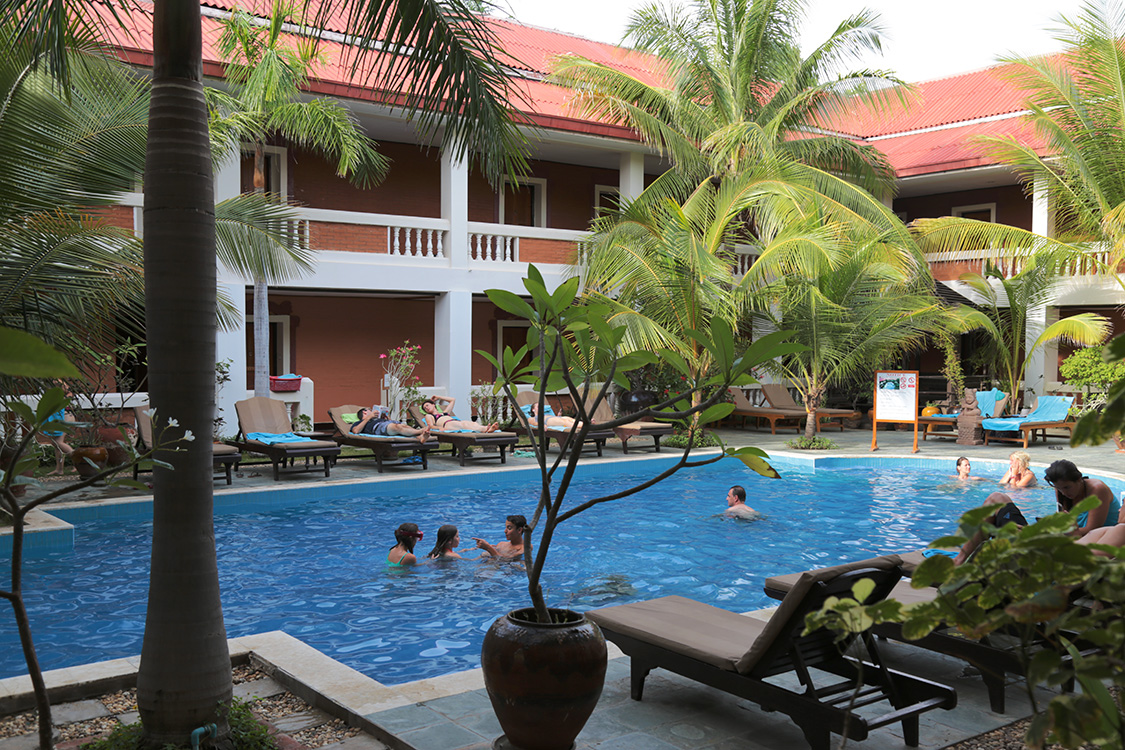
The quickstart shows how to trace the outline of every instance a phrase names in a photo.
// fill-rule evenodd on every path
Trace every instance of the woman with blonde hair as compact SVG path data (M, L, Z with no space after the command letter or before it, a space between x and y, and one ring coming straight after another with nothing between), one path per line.
M1000 484L1015 488L1033 487L1037 485L1037 479L1029 467L1030 457L1026 451L1018 450L1012 453L1009 458L1010 464L1008 470L1000 480Z

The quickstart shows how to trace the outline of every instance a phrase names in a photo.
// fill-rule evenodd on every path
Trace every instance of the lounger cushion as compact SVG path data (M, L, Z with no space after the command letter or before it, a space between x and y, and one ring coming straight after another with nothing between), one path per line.
M328 441L314 440L310 440L306 439L299 442L268 443L256 440L248 439L244 441L244 445L251 448L259 446L265 449L270 449L274 450L300 452L332 450L338 451L339 447L337 443Z
M903 604L910 604L931 601L937 596L938 589L931 587L927 587L920 589L913 588L909 580L901 580L896 584L888 598L896 600ZM787 594L794 586L802 573L793 573L785 575L772 577L766 580L764 589L774 592L783 592Z
M670 596L653 600L604 608L585 613L587 617L604 627L616 632L704 662L728 671L735 671L738 663L766 627L765 622L679 596Z
M240 453L240 450L234 446L225 444L215 443L213 446L213 455L231 455Z

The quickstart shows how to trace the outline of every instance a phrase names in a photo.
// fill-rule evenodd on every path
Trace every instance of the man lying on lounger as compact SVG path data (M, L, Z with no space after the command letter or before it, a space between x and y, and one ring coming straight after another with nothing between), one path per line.
M386 412L379 410L364 408L357 411L357 420L351 427L351 432L357 434L366 434L378 436L392 436L415 437L419 443L426 443L430 436L430 428L416 429L401 422L391 420Z

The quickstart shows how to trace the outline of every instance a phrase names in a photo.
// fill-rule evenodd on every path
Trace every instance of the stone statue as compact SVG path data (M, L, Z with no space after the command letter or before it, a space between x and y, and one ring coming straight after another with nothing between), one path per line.
M966 388L962 397L961 410L957 420L957 443L963 445L983 445L983 430L981 425L982 417L980 408L976 398L976 390Z

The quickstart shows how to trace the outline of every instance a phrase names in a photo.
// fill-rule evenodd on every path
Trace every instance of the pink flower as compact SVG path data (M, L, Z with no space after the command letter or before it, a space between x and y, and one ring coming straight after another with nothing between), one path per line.
M386 354L381 354L380 357L380 359L384 359L386 358Z

